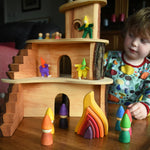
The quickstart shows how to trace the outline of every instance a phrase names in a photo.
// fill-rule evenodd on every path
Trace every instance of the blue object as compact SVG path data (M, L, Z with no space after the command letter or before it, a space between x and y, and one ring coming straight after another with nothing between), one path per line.
M121 131L120 123L124 113L125 112L123 106L120 106L117 111L116 115L117 119L116 117L117 120L115 126L115 130L117 131Z
M124 110L123 106L121 105L118 109L116 115L117 118L122 118L125 111Z

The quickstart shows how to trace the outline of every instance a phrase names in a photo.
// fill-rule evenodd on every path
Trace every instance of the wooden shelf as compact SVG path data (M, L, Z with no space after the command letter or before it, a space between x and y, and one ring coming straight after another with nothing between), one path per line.
M25 84L30 83L63 83L78 84L96 85L103 85L112 84L113 82L114 81L110 78L105 77L104 79L98 80L83 80L68 78L61 77L57 78L55 78L49 77L51 78L44 77L46 78L38 77L33 77L35 78L30 78L18 79L14 80L10 79L2 79L1 78L2 82L13 84L23 84L27 83Z
M79 0L75 1L66 3L59 8L60 13L61 12L66 12L64 11L69 10L73 8L79 7L90 4L96 3L100 3L101 5L101 7L103 7L107 4L107 0Z
M38 40L40 39L27 40L26 42L27 44L31 43L40 44L67 44L78 43L76 44L83 43L95 43L93 42L100 43L105 43L106 45L109 44L109 41L104 39L96 39L82 38L65 38L63 39L42 39Z

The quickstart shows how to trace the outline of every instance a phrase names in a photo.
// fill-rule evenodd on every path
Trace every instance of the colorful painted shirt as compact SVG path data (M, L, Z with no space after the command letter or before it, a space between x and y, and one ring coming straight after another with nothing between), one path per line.
M112 101L116 103L127 105L131 103L137 102L140 101L142 102L150 108L150 60L147 58L145 58L142 64L138 66L134 66L126 62L123 57L123 53L118 51L112 51L105 53L104 57L105 75L105 76L109 77L113 79L113 83L114 84L110 85L109 91L108 100Z

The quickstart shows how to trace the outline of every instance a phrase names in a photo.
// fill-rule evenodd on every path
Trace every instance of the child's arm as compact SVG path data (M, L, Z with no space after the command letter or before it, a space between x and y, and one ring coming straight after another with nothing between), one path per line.
M139 102L134 103L129 105L128 107L131 112L132 116L136 118L137 119L143 119L147 117L149 113L150 109L150 75L145 79L144 84L144 86L143 84L141 95L139 99Z
M135 118L140 120L143 119L147 117L147 109L145 105L142 103L138 102L136 103L130 104L128 107L128 108L130 111L132 116Z

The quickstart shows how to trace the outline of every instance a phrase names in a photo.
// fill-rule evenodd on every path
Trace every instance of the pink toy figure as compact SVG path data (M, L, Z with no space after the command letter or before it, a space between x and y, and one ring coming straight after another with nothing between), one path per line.
M62 38L62 34L58 32L56 32L52 34L52 39L61 39Z
M113 15L112 13L111 20L114 24L116 21L116 15L114 14Z
M51 77L51 75L49 75L49 69L47 68L51 65L46 64L43 58L41 56L41 66L39 67L41 74L41 75L43 78L46 74L47 77Z
M120 22L124 22L125 20L125 14L121 13L123 14L120 14L119 19Z

